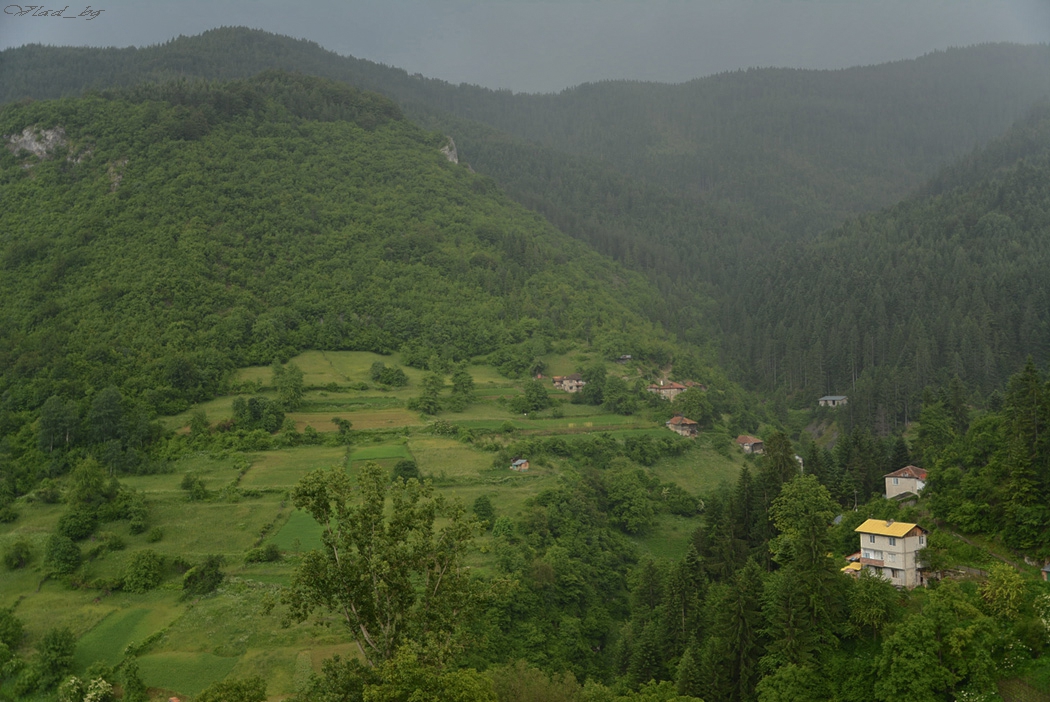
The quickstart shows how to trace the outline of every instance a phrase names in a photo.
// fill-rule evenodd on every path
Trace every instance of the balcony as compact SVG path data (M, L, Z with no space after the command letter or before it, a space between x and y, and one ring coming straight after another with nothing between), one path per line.
M860 561L862 565L866 565L882 567L884 566L884 561L880 559L877 559L861 557Z

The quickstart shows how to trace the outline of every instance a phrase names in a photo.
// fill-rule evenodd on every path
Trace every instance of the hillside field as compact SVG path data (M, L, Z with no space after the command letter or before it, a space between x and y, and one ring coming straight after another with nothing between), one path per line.
M564 403L533 416L514 415L499 398L521 394L521 383L500 377L489 366L470 366L478 400L464 412L427 417L406 408L407 401L419 394L422 372L407 367L408 386L387 390L376 387L367 376L374 361L398 366L398 358L361 352L308 352L292 359L304 372L306 390L301 408L288 415L299 432L309 425L321 433L322 443L257 451L188 451L172 463L170 473L120 477L122 484L144 494L150 509L150 531L132 535L126 520L107 524L81 545L86 561L74 578L75 588L47 575L42 562L45 542L65 508L63 504L19 503L20 519L0 527L0 552L18 539L27 539L33 550L33 564L0 577L0 607L11 607L26 624L28 647L33 648L49 628L67 626L77 635L76 667L82 672L95 661L117 665L132 647L139 647L139 672L155 697L191 696L224 677L264 676L272 700L292 693L327 656L352 653L348 637L338 628L310 623L282 627L282 607L266 610L289 580L300 554L319 544L320 529L309 516L294 509L289 494L301 476L317 468L335 468L355 474L367 460L390 469L400 460L411 459L440 492L469 506L482 494L490 499L497 515L516 516L529 498L558 483L560 475L573 469L566 460L540 460L523 474L493 464L496 453L432 431L437 419L476 431L492 443L534 436L566 436L608 431L612 436L669 434L662 425L639 414L628 416L603 413L599 407L569 404L567 394L550 388L549 393ZM672 481L699 496L737 475L744 459L734 452L728 458L712 449L702 435L685 454L660 460L648 470L662 481ZM119 578L129 557L146 548L164 556L166 574L160 587L143 595L100 589L97 584ZM665 514L648 533L633 538L639 552L659 558L680 558L699 519ZM196 564L212 553L224 556L227 578L215 594L182 602L180 563ZM192 412L203 409L210 424L230 417L234 396L227 394L165 419L166 428L186 434ZM268 366L238 370L234 385L272 396ZM484 573L493 567L489 536L479 535L469 562ZM269 563L245 563L247 551L270 543L279 547L282 559ZM181 485L186 474L201 478L208 498L192 502ZM124 540L126 549L86 557L105 537ZM338 444L333 416L351 421L352 444ZM548 366L572 371L573 360L567 356L547 358ZM631 369L609 363L609 374L633 374Z

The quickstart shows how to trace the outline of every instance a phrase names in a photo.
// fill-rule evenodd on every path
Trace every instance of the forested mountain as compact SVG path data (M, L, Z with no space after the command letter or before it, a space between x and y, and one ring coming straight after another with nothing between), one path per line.
M781 392L805 405L824 392L861 393L853 417L886 430L913 416L923 385L955 373L983 392L1000 385L1029 352L1041 359L1041 284L1031 254L986 253L976 223L1000 206L983 195L969 199L954 189L985 193L993 173L1005 189L1018 188L1011 207L1028 208L1024 184L1005 175L1044 143L1038 115L986 149L974 151L1050 93L1050 46L987 45L939 52L911 61L838 71L766 69L723 74L678 85L620 82L583 85L556 95L518 95L409 75L401 70L327 52L315 44L242 28L224 28L142 49L21 47L0 53L0 99L75 94L89 88L187 76L227 78L278 66L378 90L398 101L409 119L453 137L464 160L569 235L649 277L662 297L646 307L648 316L696 344L721 339L724 364L752 387ZM884 215L852 221L814 241L817 232L860 212L891 204L915 189L941 199L936 213L915 199ZM960 259L947 228L929 223L956 216L969 234ZM992 256L1004 286L985 275ZM926 222L893 230L905 218ZM957 166L936 170L965 155Z
M980 397L993 391L1031 355L1041 367L1050 359L1050 301L1047 276L1050 254L1050 108L1042 107L989 147L948 169L928 186L928 195L911 199L880 213L861 217L763 263L760 286L744 291L737 307L741 325L728 342L748 349L751 365L767 381L793 392L804 389L811 395L834 390L854 392L850 405L857 416L885 427L915 416L919 388L957 376Z
M608 162L625 173L690 196L707 195L742 203L791 231L812 231L840 221L845 215L894 203L923 182L934 170L1002 132L1034 102L1050 93L1050 47L993 44L933 53L917 60L835 71L759 69L717 75L678 85L616 81L586 84L552 95L527 95L445 83L367 61L335 55L314 44L240 28L225 28L143 49L109 49L24 47L3 52L0 101L27 97L56 97L88 88L184 76L215 78L244 77L267 68L283 68L340 80L389 95L403 104L410 115L436 110L486 124L530 141Z
M644 316L666 304L641 278L614 265L508 200L489 179L451 162L441 152L446 137L419 130L388 99L315 78L270 73L225 85L178 82L60 101L10 105L0 113L0 134L7 135L0 156L4 276L0 277L0 387L7 412L34 409L54 394L78 401L112 384L153 410L168 413L214 392L225 372L236 365L267 363L305 348L401 351L408 361L424 367L434 358L459 360L500 350L520 358L523 369L560 338L586 341L607 352L668 362L672 347L661 330Z

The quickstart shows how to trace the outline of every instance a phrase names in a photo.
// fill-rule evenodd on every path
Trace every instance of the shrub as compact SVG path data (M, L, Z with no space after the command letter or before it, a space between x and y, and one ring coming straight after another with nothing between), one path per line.
M156 543L163 539L164 533L162 529L158 527L154 527L154 528L150 530L146 537L147 542L152 543Z
M491 528L495 520L495 511L493 506L489 497L485 495L481 495L474 500L473 509L475 515L485 526L486 529Z
M135 593L146 593L159 585L162 579L162 572L163 562L161 558L156 552L147 549L134 553L127 562L124 569L123 586L125 591Z
M118 551L126 549L126 541L120 536L115 534L111 534L106 536L105 542L106 548L110 551Z
M237 681L226 680L213 684L203 691L197 698L197 702L263 702L267 699L265 682L260 676Z
M188 570L183 577L183 588L185 596L199 596L207 594L215 590L222 582L225 576L221 569L223 562L222 556L207 556L203 563Z
M276 544L271 543L264 547L252 549L246 554L245 563L266 562L274 562L280 560L281 555L279 549Z
M97 526L98 521L95 511L83 509L74 509L62 515L58 522L57 529L58 533L75 541L80 541L90 536Z
M82 559L80 548L68 537L58 534L54 534L49 537L45 547L45 563L55 572L61 574L73 573L79 566Z
M188 493L188 499L191 501L202 501L208 498L208 492L202 480L198 475L191 473L186 473L180 483L180 487Z
M6 505L0 508L0 523L11 523L18 519L19 513L10 506Z
M62 678L72 670L76 639L72 632L67 628L49 630L44 636L37 648L37 653L32 667L35 671L37 676L36 687L43 689L50 689L58 685Z
M28 565L31 559L31 550L29 544L23 538L14 543L5 551L3 560L6 567L11 570L19 569Z
M403 459L398 462L393 469L392 476L393 481L399 478L405 481L414 478L418 480L421 476L417 465L413 460Z
M56 481L50 478L44 479L33 493L35 497L46 504L53 504L58 503L61 497Z
M4 645L11 650L15 650L20 646L24 633L23 622L15 616L12 609L0 609L0 644Z

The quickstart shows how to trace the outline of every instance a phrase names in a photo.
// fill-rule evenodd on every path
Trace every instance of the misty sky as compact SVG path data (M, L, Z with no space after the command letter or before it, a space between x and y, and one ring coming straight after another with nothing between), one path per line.
M995 41L1050 43L1050 0L363 0L279 2L275 0L92 0L91 9L104 11L93 20L77 17L90 5L61 2L37 6L52 11L66 10L58 17L17 16L19 5L8 5L0 17L0 49L30 43L107 46L144 46L224 25L242 25L312 40L333 51L392 65L432 77L518 91L555 91L587 81L621 78L679 82L721 71L757 66L837 68L916 57L937 49Z

